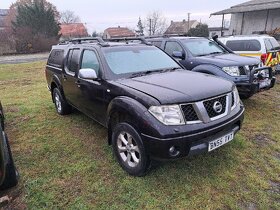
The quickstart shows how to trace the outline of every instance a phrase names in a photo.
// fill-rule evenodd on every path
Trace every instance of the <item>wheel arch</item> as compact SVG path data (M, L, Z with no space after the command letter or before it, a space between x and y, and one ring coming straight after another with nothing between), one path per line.
M50 90L52 94L52 101L54 102L53 94L53 90L56 88L58 88L61 93L63 98L65 99L65 97L63 89L62 84L58 76L57 75L53 75L53 78L51 83Z
M147 108L137 101L131 98L127 97L116 97L109 105L107 111L107 117L108 139L108 144L111 145L112 139L112 135L114 127L117 123L124 122L125 122L131 125L136 130L139 132L141 129L141 124L143 121L143 113L147 112Z
M224 73L225 74L220 67L213 65L208 65L204 64L202 65L197 66L191 71L202 73L218 76L224 77Z

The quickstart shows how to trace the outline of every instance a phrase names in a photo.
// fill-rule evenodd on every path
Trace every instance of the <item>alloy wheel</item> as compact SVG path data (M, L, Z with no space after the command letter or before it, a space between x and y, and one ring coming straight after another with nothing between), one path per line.
M129 167L133 168L137 167L140 162L141 158L140 151L138 146L136 143L136 142L130 134L126 132L123 132L119 134L117 141L117 148L120 156L125 165L129 166Z
M56 107L58 112L61 112L62 110L62 106L60 98L58 94L59 93L55 93L55 95L54 95Z

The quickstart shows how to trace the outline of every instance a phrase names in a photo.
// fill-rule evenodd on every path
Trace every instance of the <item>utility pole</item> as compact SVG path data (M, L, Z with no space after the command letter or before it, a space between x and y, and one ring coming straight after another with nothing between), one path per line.
M224 13L222 17L222 22L221 33L221 37L223 37L224 31L223 33L224 27L224 23L225 19L224 15L225 17Z
M190 17L191 13L188 13L188 32L190 29Z
M150 37L152 34L152 19L149 19L149 27Z

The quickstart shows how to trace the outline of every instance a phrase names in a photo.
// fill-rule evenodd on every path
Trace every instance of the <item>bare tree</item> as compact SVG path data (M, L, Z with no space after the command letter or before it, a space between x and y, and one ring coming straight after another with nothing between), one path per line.
M60 23L66 24L73 23L77 23L81 22L80 17L75 15L76 14L72 11L67 10L62 12L61 11L60 17L61 15L60 19Z
M147 33L150 35L157 35L162 34L166 31L167 27L167 23L166 19L163 14L159 11L154 11L150 13L149 13L146 18L145 26L146 32Z

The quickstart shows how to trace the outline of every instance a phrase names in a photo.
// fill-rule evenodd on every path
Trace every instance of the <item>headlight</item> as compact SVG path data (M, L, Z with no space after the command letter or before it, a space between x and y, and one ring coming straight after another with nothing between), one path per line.
M233 93L234 105L232 106L232 110L236 108L235 107L239 105L240 103L240 98L239 93L237 88L235 87L233 91Z
M173 105L171 106L154 106L150 107L149 111L155 118L161 122L166 125L184 125L185 123L180 107L177 105Z
M233 66L229 67L226 67L222 68L223 71L232 76L240 76L240 71L238 66Z

